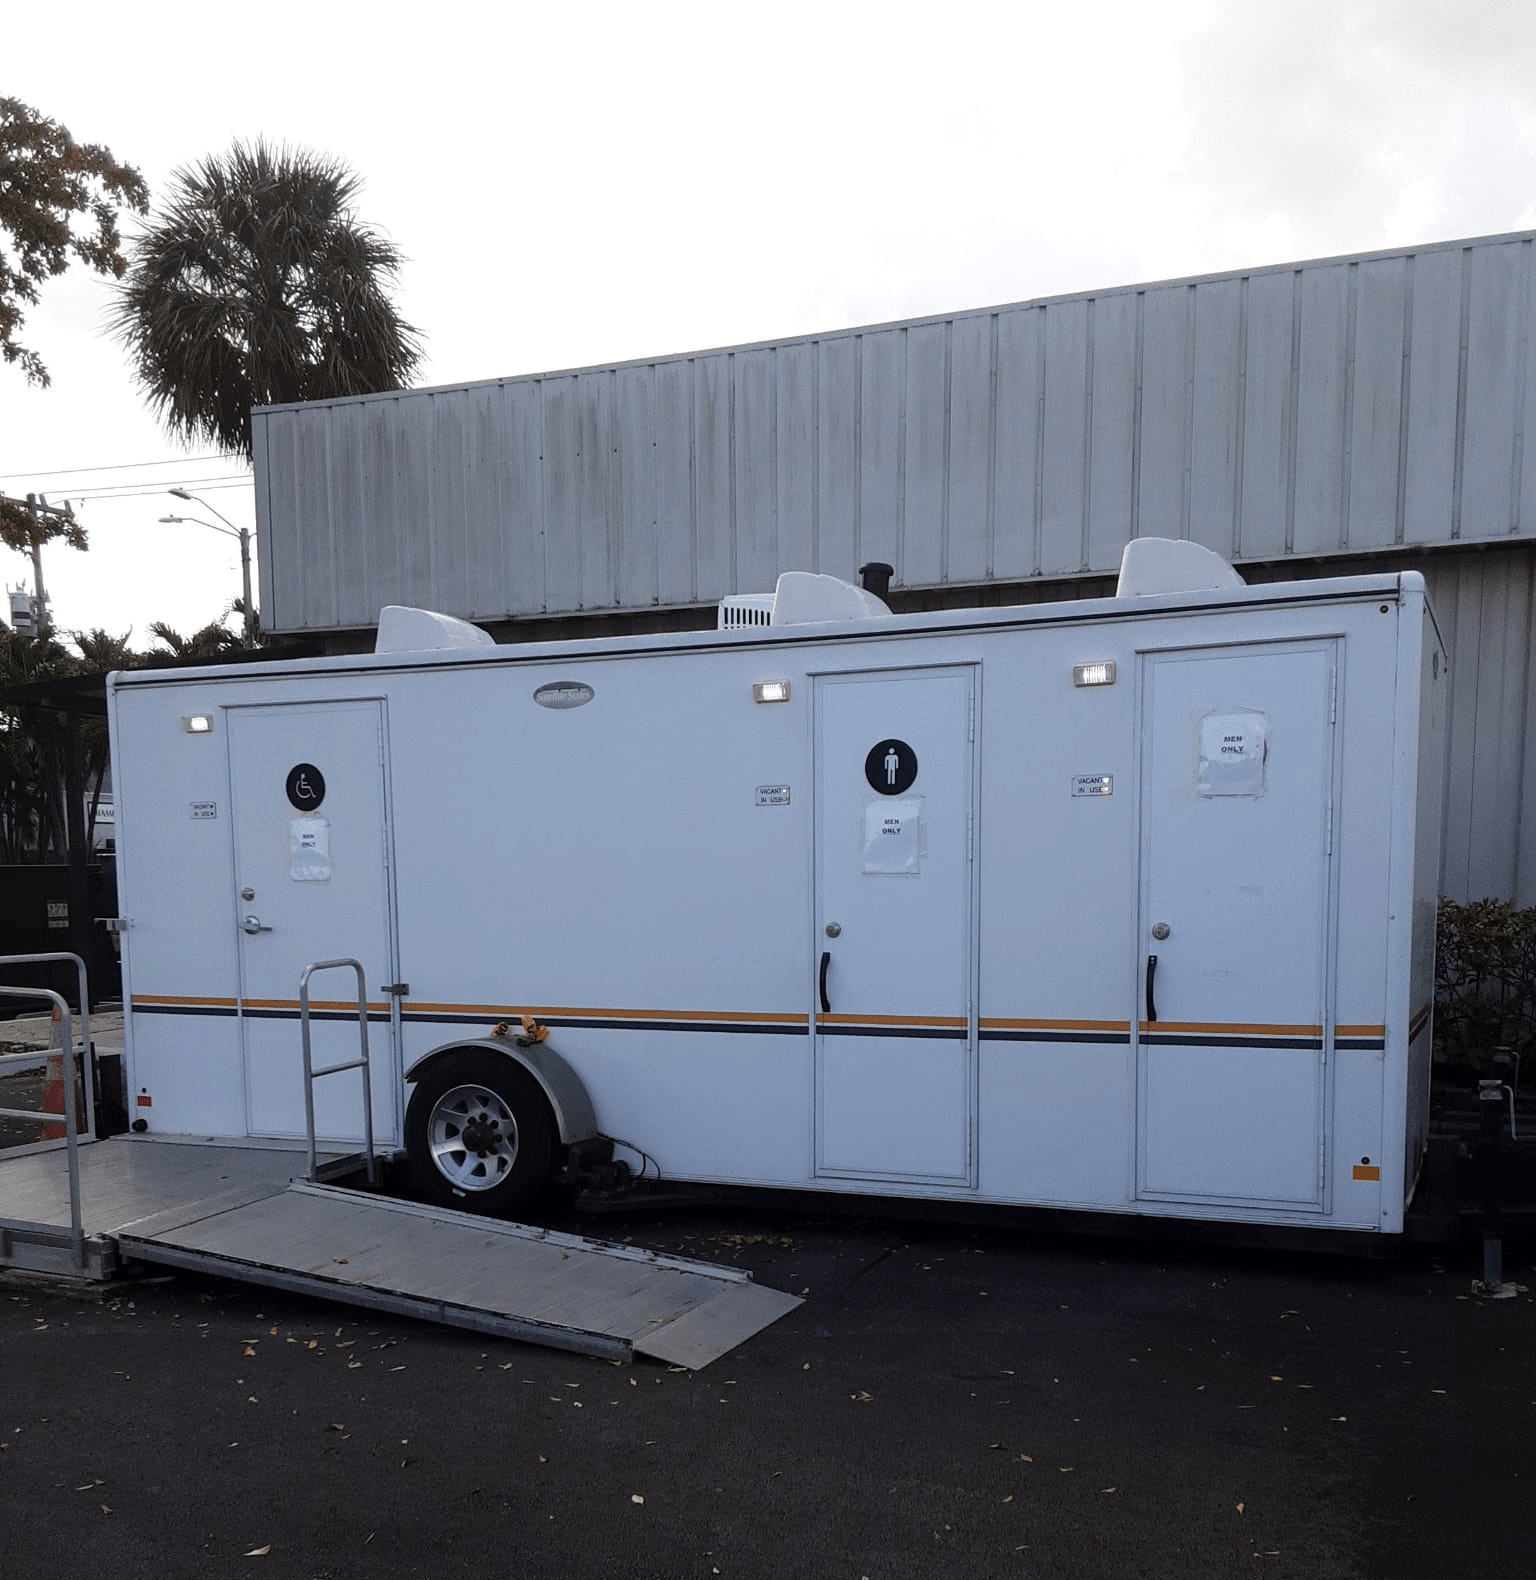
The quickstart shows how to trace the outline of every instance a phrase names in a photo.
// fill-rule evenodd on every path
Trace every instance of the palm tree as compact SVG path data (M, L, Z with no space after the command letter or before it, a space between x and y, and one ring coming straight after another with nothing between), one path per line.
M65 736L73 721L44 708L22 713L0 709L0 862L59 860L67 846L65 784ZM9 686L66 678L78 672L78 662L59 642L48 636L25 638L0 625L0 685Z
M259 139L174 173L170 201L130 247L130 264L112 316L113 333L124 343L148 401L172 432L190 442L210 440L249 459L251 407L401 388L421 362L420 336L397 313L387 293L404 259L396 246L356 219L351 206L362 182L339 161L303 150L275 149Z
M243 649L242 637L231 631L219 620L210 623L188 637L183 635L165 621L150 622L149 631L177 659L215 659ZM226 613L242 612L241 600L236 599Z
M110 750L105 718L82 718L76 721L78 751L87 800L85 827L89 839L94 831L104 792L109 782ZM98 627L85 632L73 631L71 638L80 655L78 670L83 675L144 667L150 657L135 651L130 645L130 631L118 636Z

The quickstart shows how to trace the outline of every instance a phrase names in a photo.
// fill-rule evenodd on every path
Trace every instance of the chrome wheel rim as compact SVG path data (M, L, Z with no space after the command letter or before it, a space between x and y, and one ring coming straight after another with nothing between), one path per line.
M427 1127L428 1145L433 1162L440 1175L455 1188L467 1192L490 1191L509 1176L518 1148L517 1120L509 1106L493 1089L483 1085L461 1085L442 1094L432 1108Z

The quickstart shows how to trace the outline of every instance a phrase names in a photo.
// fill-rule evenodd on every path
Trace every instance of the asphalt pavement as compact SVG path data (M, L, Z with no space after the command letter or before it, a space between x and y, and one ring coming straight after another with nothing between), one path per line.
M225 1576L235 1573L331 1580L464 1575L496 1580L672 1580L676 1577L1050 1577L1262 1576L1362 1580L1530 1573L1536 1565L1536 1316L1530 1294L1494 1303L1470 1297L1477 1251L1411 1252L1390 1263L843 1217L775 1208L603 1220L586 1231L750 1267L759 1279L807 1296L800 1308L698 1374L645 1362L623 1367L187 1275L161 1276L98 1299L0 1287L0 1505L8 1576ZM1509 1246L1506 1276L1534 1284L1532 1246Z

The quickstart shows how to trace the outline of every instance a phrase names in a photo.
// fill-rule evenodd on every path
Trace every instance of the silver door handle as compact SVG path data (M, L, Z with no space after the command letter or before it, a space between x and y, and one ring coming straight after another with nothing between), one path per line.
M248 934L257 934L264 931L272 930L271 925L261 923L259 917L253 914L248 914L242 918L241 927Z

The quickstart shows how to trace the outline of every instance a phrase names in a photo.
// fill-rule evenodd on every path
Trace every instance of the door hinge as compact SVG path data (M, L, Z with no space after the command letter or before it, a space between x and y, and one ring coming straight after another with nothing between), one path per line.
M379 992L385 996L408 996L410 991L409 983L403 982L397 982L381 986Z

